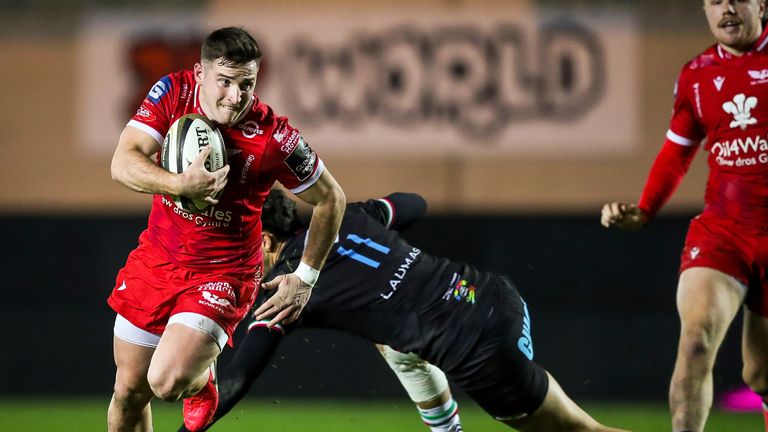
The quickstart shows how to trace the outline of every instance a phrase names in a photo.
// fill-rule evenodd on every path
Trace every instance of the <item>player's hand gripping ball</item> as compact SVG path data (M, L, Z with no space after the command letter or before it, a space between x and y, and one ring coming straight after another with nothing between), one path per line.
M227 165L226 151L223 138L219 130L206 117L196 114L187 114L177 119L171 126L163 143L161 155L161 163L163 168L173 173L179 174L183 173L205 147L210 147L211 151L205 163L205 167L208 171L213 172ZM201 200L195 200L182 196L173 196L175 204L183 210L196 213L204 211L210 204Z

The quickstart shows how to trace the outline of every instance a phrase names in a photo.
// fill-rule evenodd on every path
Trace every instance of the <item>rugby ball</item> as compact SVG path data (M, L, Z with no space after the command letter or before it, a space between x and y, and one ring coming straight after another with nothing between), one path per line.
M161 164L164 169L173 173L179 174L183 173L205 147L211 147L211 152L204 165L207 170L213 172L227 165L226 151L223 138L219 130L206 117L196 114L187 114L177 119L171 126L164 140L161 152ZM204 201L193 200L183 196L172 196L176 206L186 211L195 213L204 211L210 204Z

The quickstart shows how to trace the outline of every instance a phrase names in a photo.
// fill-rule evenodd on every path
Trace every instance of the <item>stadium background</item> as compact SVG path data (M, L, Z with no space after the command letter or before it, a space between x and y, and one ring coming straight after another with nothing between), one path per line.
M430 203L430 215L407 235L423 249L511 275L530 305L537 358L576 399L664 402L678 331L674 302L676 271L688 218L700 208L707 169L700 155L674 198L654 223L641 233L607 232L598 226L599 208L604 201L637 198L667 126L675 78L682 64L712 42L698 2L419 0L364 4L350 0L266 2L240 0L69 2L0 0L0 79L2 83L0 158L0 272L4 302L0 328L7 340L0 360L0 397L10 400L26 397L109 397L114 372L111 355L112 314L105 303L116 273L145 223L150 197L129 192L109 179L109 160L120 129L158 75L193 63L201 35L220 25L242 24L255 33L265 49L266 61L259 89L265 100L290 117L324 159L353 201L400 190L420 192ZM269 398L405 399L394 378L369 344L335 332L307 331L287 342L253 393ZM740 369L738 331L731 331L718 361L714 385L719 393L739 386Z

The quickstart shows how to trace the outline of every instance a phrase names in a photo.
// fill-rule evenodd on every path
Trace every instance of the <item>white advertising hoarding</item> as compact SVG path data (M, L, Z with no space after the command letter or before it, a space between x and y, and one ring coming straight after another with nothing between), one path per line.
M628 15L573 14L550 12L483 12L416 14L403 11L344 14L329 11L323 15L279 14L223 16L204 23L198 16L161 17L93 15L84 24L80 39L81 65L101 65L80 70L81 144L89 151L112 151L121 130L155 80L165 73L191 66L198 55L200 38L217 25L242 24L254 34L266 55L258 89L259 96L300 129L308 142L327 158L337 156L370 158L394 155L443 158L447 156L600 157L630 153L638 138L638 32Z

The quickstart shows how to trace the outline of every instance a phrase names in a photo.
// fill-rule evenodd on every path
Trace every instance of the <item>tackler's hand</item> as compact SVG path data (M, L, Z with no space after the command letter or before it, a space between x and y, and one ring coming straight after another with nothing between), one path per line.
M272 280L262 284L262 288L269 290L277 289L274 295L264 302L252 315L258 320L262 320L272 317L271 321L266 325L270 328L278 323L289 324L296 320L305 306L308 302L311 295L312 287L304 282L294 273L278 275Z

